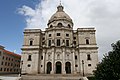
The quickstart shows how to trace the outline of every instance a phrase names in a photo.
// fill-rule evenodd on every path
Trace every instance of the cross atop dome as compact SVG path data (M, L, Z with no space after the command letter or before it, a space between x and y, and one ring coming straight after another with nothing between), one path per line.
M61 0L60 1L60 6L61 4Z

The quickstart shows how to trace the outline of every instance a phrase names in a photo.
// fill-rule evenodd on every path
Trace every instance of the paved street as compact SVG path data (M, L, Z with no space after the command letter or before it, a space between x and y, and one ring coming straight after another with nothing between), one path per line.
M0 80L19 80L21 78L19 77L12 77L0 76Z
M0 80L19 80L21 77L20 78L18 74L0 74Z

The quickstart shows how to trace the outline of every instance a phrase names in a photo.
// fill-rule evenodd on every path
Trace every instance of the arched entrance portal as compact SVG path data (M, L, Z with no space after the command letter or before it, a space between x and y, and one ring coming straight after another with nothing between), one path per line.
M71 63L70 62L66 62L65 65L66 74L70 74L71 72Z
M50 74L50 72L52 69L52 64L53 63L49 62L47 64L47 74Z
M61 66L62 66L61 62L56 62L56 74L61 74L61 70L62 70Z

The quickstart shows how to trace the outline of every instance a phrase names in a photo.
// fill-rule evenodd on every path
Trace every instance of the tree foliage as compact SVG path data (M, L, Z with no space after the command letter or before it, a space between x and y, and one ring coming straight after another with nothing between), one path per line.
M95 79L98 80L120 80L120 40L118 41L114 44L113 42L112 46L113 50L109 52L108 51L108 55L105 55L101 63L98 64L96 70L94 71Z

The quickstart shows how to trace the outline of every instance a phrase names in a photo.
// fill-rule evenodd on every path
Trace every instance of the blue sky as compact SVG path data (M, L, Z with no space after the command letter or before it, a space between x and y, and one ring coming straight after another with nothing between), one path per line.
M18 52L19 54L21 53L21 49L20 48L22 47L23 39L23 32L26 25L24 17L22 15L18 14L17 9L23 6L23 5L27 5L31 7L34 7L38 0L0 0L0 45L2 45L6 48L5 49L9 50L13 52L15 49L17 54Z

